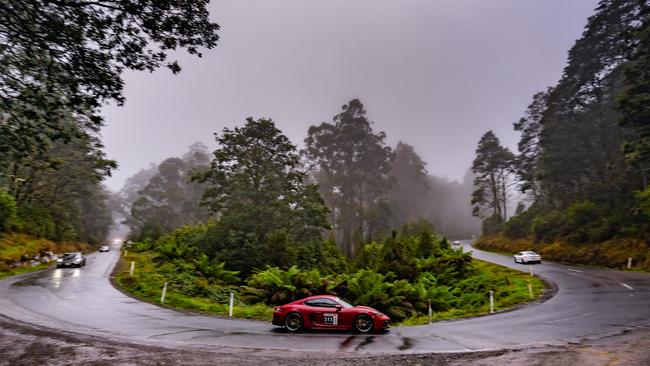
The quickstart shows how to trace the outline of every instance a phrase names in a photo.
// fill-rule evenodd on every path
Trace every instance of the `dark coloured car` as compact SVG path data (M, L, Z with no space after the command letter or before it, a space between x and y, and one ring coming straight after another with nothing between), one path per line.
M75 267L79 268L86 265L86 259L81 252L72 252L70 253L65 253L62 258L57 259L57 268L68 267Z
M277 306L274 310L272 324L282 326L291 332L295 332L304 329L325 329L354 330L361 333L367 333L374 330L387 329L392 322L388 316L375 309L365 306L354 306L337 297L328 295L318 295L303 299L281 306Z

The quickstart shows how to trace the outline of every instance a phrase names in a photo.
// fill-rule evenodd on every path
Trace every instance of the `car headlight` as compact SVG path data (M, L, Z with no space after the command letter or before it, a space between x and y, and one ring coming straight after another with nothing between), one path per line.
M57 258L56 262L57 260L57 263L62 263L63 261L63 259L61 258Z

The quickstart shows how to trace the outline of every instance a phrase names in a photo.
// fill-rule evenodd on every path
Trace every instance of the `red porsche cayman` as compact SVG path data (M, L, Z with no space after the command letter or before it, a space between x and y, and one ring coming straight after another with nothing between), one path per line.
M306 298L281 306L275 307L272 324L284 327L292 333L303 329L351 329L363 333L367 333L374 330L385 329L390 326L390 318L384 314L370 307L364 306L353 306L338 297L327 295L319 295Z

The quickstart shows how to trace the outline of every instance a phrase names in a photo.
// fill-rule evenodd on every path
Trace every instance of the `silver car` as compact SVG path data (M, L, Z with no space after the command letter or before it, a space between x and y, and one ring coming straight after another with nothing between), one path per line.
M62 257L57 259L57 268L66 267L81 267L86 265L86 259L81 252L72 252L70 253L65 253Z
M541 256L536 253L532 251L523 251L514 255L514 262L517 263L525 264L530 263L541 263Z
M108 245L104 245L99 248L99 252L108 252L110 251L110 247Z

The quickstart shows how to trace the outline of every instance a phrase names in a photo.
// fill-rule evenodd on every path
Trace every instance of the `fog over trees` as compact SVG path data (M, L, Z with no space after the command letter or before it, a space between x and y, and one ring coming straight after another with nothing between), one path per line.
M344 105L341 112L333 117L333 123L325 123L309 128L301 160L289 155L282 161L296 169L304 165L306 178L318 184L318 189L327 209L329 228L320 232L325 237L331 236L347 256L354 256L358 245L389 234L391 230L422 220L428 221L434 229L453 237L467 237L480 232L480 221L471 216L469 198L472 182L470 172L464 182L454 182L428 174L425 163L412 146L400 141L394 150L384 143L385 133L374 131L360 100L355 99ZM281 213L271 203L264 201L263 197L291 197L286 193L274 192L275 187L285 186L290 182L274 184L256 177L260 174L268 178L268 172L250 175L239 184L230 186L220 181L233 171L267 165L259 154L242 161L229 159L241 159L248 146L252 149L264 147L264 135L247 137L247 127L237 127L233 130L226 129L218 141L219 147L212 155L212 168L208 169L210 158L205 146L194 144L183 158L170 158L129 178L117 197L127 213L126 223L131 227L134 237L157 237L170 230L185 224L209 222L206 209L212 212L212 219L224 220L234 203L244 205L252 212L259 209L258 219L253 220L257 226ZM227 200L232 203L227 205L222 201L244 186L248 181L257 182L261 196L257 198L240 196ZM247 123L270 123L263 120L256 121L249 119ZM271 145L259 151L272 153ZM266 159L278 159L278 151ZM290 175L296 178L301 173L297 170ZM249 199L253 200L249 206L244 203ZM284 141L285 146L291 146L289 141ZM240 217L238 222L249 222ZM316 207L312 203L304 207ZM256 232L250 228L243 231Z
M472 200L492 209L493 216L484 216L484 232L491 233L502 231L513 238L530 237L543 241L561 239L576 243L598 243L614 238L648 238L649 221L643 208L647 207L648 191L648 102L647 53L650 4L644 1L609 0L601 2L594 15L590 17L584 32L569 52L569 59L561 79L555 86L535 95L524 116L513 125L520 134L519 153L516 157L499 146L498 139L488 131L479 143L473 169L480 174ZM499 209L499 197L505 198L506 183L499 183L501 176L508 176L516 171L519 191L528 194L532 204L527 211L520 210L514 218Z

